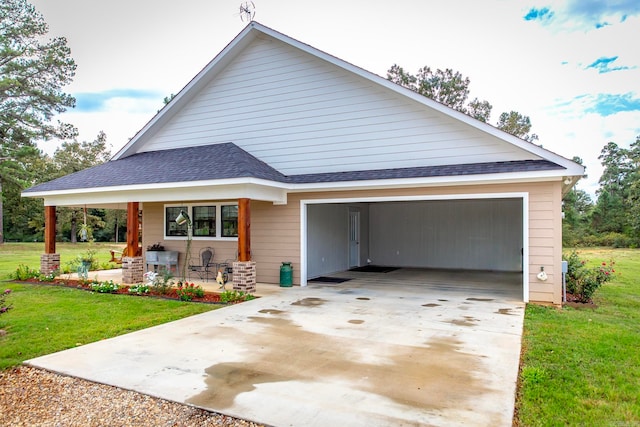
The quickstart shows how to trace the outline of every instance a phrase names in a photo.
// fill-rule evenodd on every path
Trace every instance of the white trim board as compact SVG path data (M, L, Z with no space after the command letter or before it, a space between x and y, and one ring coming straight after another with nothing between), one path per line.
M522 278L523 296L523 302L529 302L529 201L529 192L511 192L509 193L489 193L467 194L432 195L400 196L376 197L335 198L321 199L301 199L300 204L300 256L301 286L307 286L307 205L337 203L365 203L388 202L411 201L450 200L461 200L511 198L518 198L522 199L522 226L523 234L522 238L523 246Z

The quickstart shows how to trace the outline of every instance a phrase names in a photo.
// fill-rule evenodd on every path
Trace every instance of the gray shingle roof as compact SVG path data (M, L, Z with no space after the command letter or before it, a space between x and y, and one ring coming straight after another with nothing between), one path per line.
M352 181L433 177L555 170L564 168L548 160L531 160L390 169L295 175L287 177L232 143L225 143L140 153L124 158L112 161L26 189L24 193L118 186L240 178L258 178L276 182L296 184L341 182Z
M33 192L114 186L194 181L251 177L275 181L283 181L285 176L232 143L223 143L204 146L191 147L140 153L124 158L112 161L32 187L24 192Z
M519 172L526 172L564 169L560 166L547 160L523 160L517 161L465 164L390 169L355 171L301 175L289 176L287 183L314 183L388 179L397 179L454 176Z

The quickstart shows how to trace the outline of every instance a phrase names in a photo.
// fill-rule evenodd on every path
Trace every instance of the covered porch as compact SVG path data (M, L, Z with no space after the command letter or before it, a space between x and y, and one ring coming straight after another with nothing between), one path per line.
M195 224L190 215L193 211L181 208L176 218L165 216L163 221L166 225L152 224L144 226L144 204L139 202L126 202L127 218L126 246L121 259L122 269L90 272L89 279L99 275L100 280L112 280L117 283L128 284L142 283L146 281L143 276L146 271L171 268L174 277L202 285L207 291L218 286L215 280L218 266L223 262L219 258L213 256L217 247L225 249L227 254L224 262L228 270L233 272L227 285L233 289L252 293L256 293L256 270L255 263L251 258L251 199L246 198L224 202L233 207L233 217L227 220L232 233L222 240L214 233L205 240L201 238L195 241L193 237ZM45 208L45 251L41 256L40 271L44 274L49 274L59 269L61 263L60 254L56 253L56 206L48 205ZM158 252L164 255L173 255L174 259L171 263L162 261L153 262L149 248L151 239L160 246L167 246L167 252ZM204 247L212 255L209 259L203 259L202 254ZM171 233L175 228L182 228L185 233ZM166 213L174 212L167 208ZM214 202L204 202L210 205ZM147 203L150 207L154 203ZM149 237L143 238L146 233Z

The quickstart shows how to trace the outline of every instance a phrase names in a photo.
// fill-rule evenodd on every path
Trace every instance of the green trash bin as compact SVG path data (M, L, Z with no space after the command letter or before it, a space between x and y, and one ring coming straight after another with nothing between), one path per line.
M291 262L282 262L280 269L280 287L292 287L293 275L293 268Z

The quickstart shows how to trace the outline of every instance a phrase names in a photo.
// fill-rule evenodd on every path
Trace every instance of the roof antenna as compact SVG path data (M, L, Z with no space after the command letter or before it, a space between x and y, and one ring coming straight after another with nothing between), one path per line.
M240 19L244 22L252 22L255 15L255 5L253 1L248 1L240 4L239 11Z

